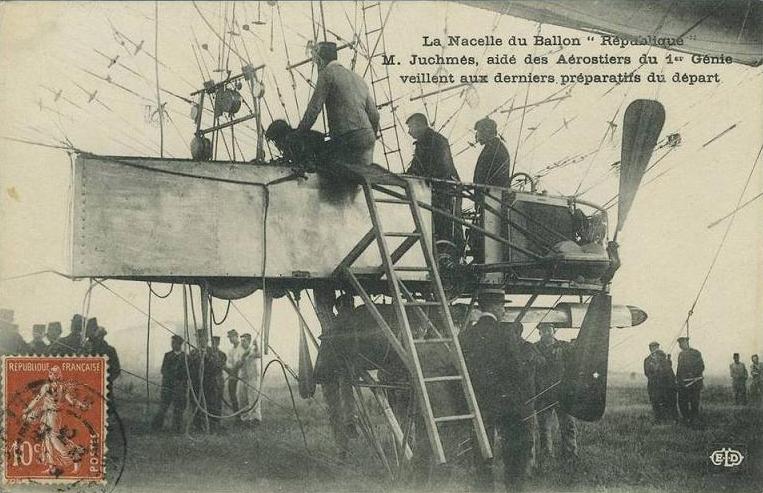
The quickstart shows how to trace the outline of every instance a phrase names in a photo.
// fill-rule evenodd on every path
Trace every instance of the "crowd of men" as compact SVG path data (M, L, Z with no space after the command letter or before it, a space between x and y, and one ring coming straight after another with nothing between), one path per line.
M670 355L661 350L659 342L650 342L649 347L650 354L644 359L644 373L647 378L647 388L656 423L672 422L680 422L693 427L700 426L700 405L703 386L705 366L700 351L690 347L688 337L679 337L677 340L680 350L677 367L674 373ZM759 355L752 355L749 374L738 353L733 353L733 360L729 368L735 405L748 405L748 390L747 381L750 376L749 394L750 401L757 406L761 400L761 387Z
M203 329L196 332L196 345L187 354L184 349L184 339L178 335L171 336L170 343L171 349L164 355L161 370L162 377L160 406L152 421L153 428L157 431L163 430L167 414L172 408L171 430L176 433L184 432L184 415L189 404L193 411L190 424L196 431L222 432L221 420L227 419L253 426L259 425L262 419L260 386L261 374L261 354L257 344L249 333L239 335L234 328L227 332L230 347L226 354L220 348L220 336L210 337L207 331ZM230 412L224 411L226 401Z
M69 333L62 337L62 324L57 321L44 324L32 324L32 341L26 342L19 332L19 325L15 323L15 312L10 309L0 309L0 355L32 355L75 356L79 355L100 356L105 356L108 362L107 377L107 389L110 409L113 409L114 383L121 373L121 367L116 349L106 342L107 330L98 324L97 317L86 318L79 314L75 314L71 319Z

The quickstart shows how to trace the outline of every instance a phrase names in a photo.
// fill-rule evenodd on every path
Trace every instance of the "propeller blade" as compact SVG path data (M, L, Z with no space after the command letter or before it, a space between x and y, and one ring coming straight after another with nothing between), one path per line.
M626 110L623 123L621 155L617 229L618 233L622 229L661 131L665 120L665 112L662 104L654 100L639 99L632 102Z
M566 362L560 390L560 407L569 414L584 421L596 421L602 417L606 406L606 394L610 328L612 306L609 294L600 293L593 296L581 326L579 335Z

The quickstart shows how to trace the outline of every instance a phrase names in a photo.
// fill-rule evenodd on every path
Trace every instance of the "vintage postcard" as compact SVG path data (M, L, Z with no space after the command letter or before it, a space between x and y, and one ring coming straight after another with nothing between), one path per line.
M2 491L313 491L340 492L477 491L758 492L763 481L762 330L763 4L762 0L218 1L21 1L0 2L0 353L2 358Z

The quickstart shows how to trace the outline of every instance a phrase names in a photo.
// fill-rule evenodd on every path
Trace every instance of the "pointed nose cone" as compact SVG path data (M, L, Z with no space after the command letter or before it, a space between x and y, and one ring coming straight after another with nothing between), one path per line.
M635 306L627 305L627 307L631 314L631 326L635 326L639 325L645 321L648 317L647 313L643 310Z

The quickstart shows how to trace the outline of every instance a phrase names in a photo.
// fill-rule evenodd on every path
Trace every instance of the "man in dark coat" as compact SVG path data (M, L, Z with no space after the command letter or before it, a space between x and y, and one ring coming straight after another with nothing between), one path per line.
M170 407L173 406L173 414L172 427L174 432L178 433L182 432L183 414L186 408L188 384L188 379L186 354L182 350L183 338L174 334L171 339L171 351L164 354L161 370L162 378L161 401L159 410L155 416L152 425L155 431L161 430L165 416Z
M747 405L747 384L748 373L744 363L740 362L740 357L739 353L733 353L733 361L729 368L732 381L732 388L734 392L735 404L738 405Z
M0 309L0 355L15 355L26 354L30 351L28 345L18 331L18 325L14 323L14 311L9 309Z
M483 118L475 123L476 141L484 146L478 158L474 174L473 183L508 188L510 184L510 156L505 146L500 138L497 134L497 126L495 121L489 118Z
M48 344L46 350L46 354L51 355L59 355L65 353L59 343L62 332L62 326L60 322L56 321L57 322L49 322L47 326L46 337L48 340Z
M210 431L216 431L219 421L208 414L215 414L212 409L214 406L215 388L213 373L215 369L215 362L208 344L208 332L201 328L197 333L197 343L198 347L193 349L188 356L192 390L192 404L196 406L193 418L194 428L198 431L202 431L208 418Z
M284 120L279 119L272 122L268 127L265 134L266 139L272 142L281 153L283 161L303 167L311 171L328 150L328 146L324 142L324 134L316 131L294 129Z
M43 339L45 335L46 329L46 324L34 324L32 329L33 339L29 344L30 348L30 353L36 355L42 355L46 354L48 346Z
M504 481L507 489L521 488L531 458L532 430L529 421L532 415L531 406L527 403L532 393L520 341L516 336L516 331L502 329L498 322L498 317L503 315L503 300L492 302L481 297L479 318L475 324L467 328L459 334L459 339L491 448L496 431L502 439L502 459L504 466ZM477 445L473 443L476 471L476 487L482 490L493 491L493 476L490 464L482 459Z
M83 346L82 333L84 329L85 321L84 317L79 314L75 314L72 318L70 328L70 333L58 340L56 350L57 354L70 355L82 354Z
M220 418L216 416L222 416L223 391L224 385L224 369L226 366L227 357L225 353L219 349L220 343L220 336L212 336L212 346L209 352L210 367L208 375L210 380L205 391L205 395L208 389L208 394L207 398L209 413L215 415L210 417L210 422L213 423L215 428L219 428Z
M647 379L647 389L650 402L652 407L655 420L659 421L662 419L658 394L658 378L660 371L660 364L657 353L660 345L656 342L651 342L649 345L650 354L644 360L644 374Z
M121 374L121 366L116 349L105 341L105 336L108 334L105 328L98 326L96 318L92 318L87 321L86 333L87 339L83 347L83 354L95 356L105 356L108 364L107 375L107 398L109 406L109 410L113 412L115 399L114 392L114 383Z
M554 457L553 442L553 419L555 413L558 423L561 436L561 446L563 458L570 462L574 462L578 455L577 438L577 428L574 418L563 411L558 404L560 395L559 389L564 372L567 355L570 349L569 343L554 338L555 326L550 323L543 322L538 324L538 329L540 333L540 340L534 344L536 348L544 358L544 364L538 368L536 379L536 395L535 408L538 414L540 433L540 454L545 460Z
M685 423L690 426L694 426L698 425L701 393L703 386L703 373L705 368L701 353L697 350L689 347L689 337L679 337L678 341L681 351L679 355L676 373L676 381L678 389L678 404L681 415Z
M431 178L454 181L461 181L454 165L448 140L429 126L426 116L420 113L414 113L407 120L408 132L415 140L415 147L414 156L405 174L426 178ZM434 234L436 240L448 240L459 248L463 245L463 231L459 224L442 215L433 212ZM447 185L432 183L432 206L445 211L457 217L461 218L461 199L459 194L449 193Z

